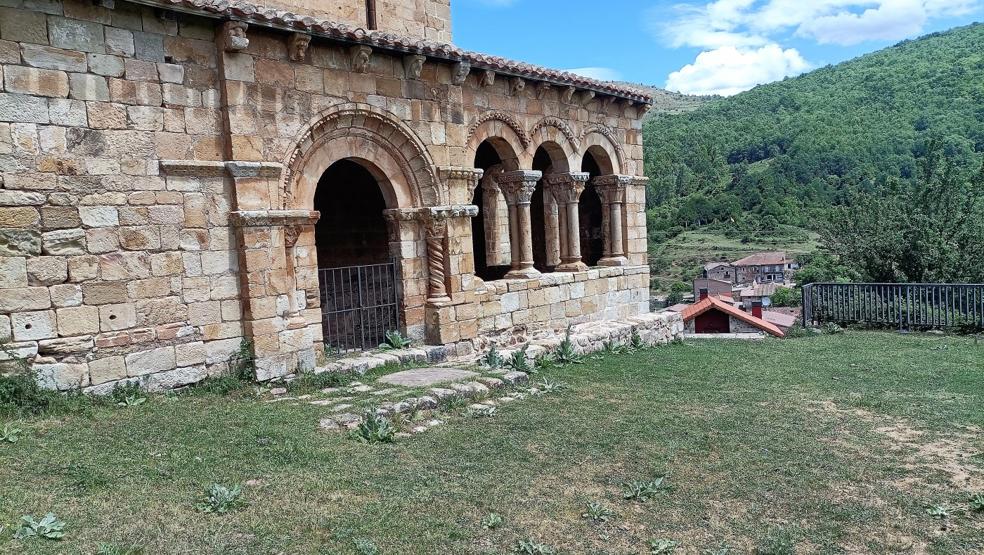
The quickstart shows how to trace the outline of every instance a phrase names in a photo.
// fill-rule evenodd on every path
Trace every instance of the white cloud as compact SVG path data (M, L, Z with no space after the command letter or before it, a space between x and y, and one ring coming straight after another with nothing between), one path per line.
M755 49L739 48L728 46L700 53L694 62L669 75L666 85L667 89L683 93L704 95L715 94L726 96L733 95L761 84L779 80L785 77L799 74L810 69L810 65L795 48L785 49L776 44L771 44Z
M923 32L928 22L934 19L966 15L980 8L982 0L716 0L709 2L692 2L673 6L668 17L665 9L652 8L646 15L648 26L653 34L670 46L699 48L703 50L694 61L669 76L667 88L702 94L733 94L760 84L803 72L811 66L796 49L785 49L779 44L793 36L809 39L821 44L851 45L873 40L892 41L915 36Z
M618 81L622 79L622 74L613 68L603 67L584 67L580 68L568 69L567 71L586 77L603 81Z

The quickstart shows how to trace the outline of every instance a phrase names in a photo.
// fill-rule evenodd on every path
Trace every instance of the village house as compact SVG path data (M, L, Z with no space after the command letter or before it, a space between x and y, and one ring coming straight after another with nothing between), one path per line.
M791 280L793 273L800 266L792 259L788 258L785 252L766 252L753 254L733 262L736 278L735 283L743 285L756 282L761 283L783 283Z
M258 379L266 380L315 366L325 345L341 351L376 347L390 329L454 352L471 352L498 338L585 321L631 317L649 311L641 121L652 99L636 89L459 49L452 42L449 0L338 0L267 0L266 5L185 0L9 0L0 9L0 337L7 344L1 357L26 359L48 387L103 392L128 381L159 389L184 385L221 370L244 345L255 355Z

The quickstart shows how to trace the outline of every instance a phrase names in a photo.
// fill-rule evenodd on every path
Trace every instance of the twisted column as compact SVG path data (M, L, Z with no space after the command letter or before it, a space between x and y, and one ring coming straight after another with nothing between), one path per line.
M603 210L604 256L598 263L604 266L622 266L628 263L623 240L624 213L623 206L625 202L626 188L633 181L631 176L613 174L598 177L591 181L602 200Z
M511 271L506 275L506 279L526 279L538 277L541 273L534 268L532 241L530 208L532 196L537 182L542 178L542 171L519 170L500 174L498 181L499 185L506 198L510 214L510 233L512 248Z
M447 291L447 286L445 268L445 243L447 235L447 220L440 215L436 215L425 220L427 255L428 279L428 302L434 303L450 301Z
M573 272L586 270L587 266L581 259L579 209L579 198L584 189L589 178L589 174L584 172L569 172L571 173L549 175L545 180L549 191L558 204L560 222L559 226L561 251L561 263L555 270Z

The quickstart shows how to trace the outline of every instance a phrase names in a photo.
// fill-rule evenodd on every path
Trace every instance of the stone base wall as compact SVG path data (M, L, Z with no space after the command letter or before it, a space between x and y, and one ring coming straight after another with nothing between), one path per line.
M484 338L521 334L529 331L566 328L569 324L579 324L590 321L623 319L649 312L649 267L630 267L596 268L581 272L545 274L534 280L503 280L485 283L485 291L476 293L476 301L478 336L476 342L481 346Z

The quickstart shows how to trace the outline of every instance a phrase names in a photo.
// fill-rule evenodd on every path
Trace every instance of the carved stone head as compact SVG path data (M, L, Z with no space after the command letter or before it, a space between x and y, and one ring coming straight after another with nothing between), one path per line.
M470 63L466 61L462 61L454 64L452 75L452 82L456 85L463 85L469 74L471 69Z
M510 86L511 94L515 96L521 94L525 90L526 82L523 78L515 77L511 81Z
M403 58L403 63L405 71L405 75L407 79L416 80L420 78L424 64L426 60L426 57L422 55L408 55Z
M288 40L288 50L289 58L293 61L299 62L304 60L311 39L310 35L302 33L293 33Z
M371 47L363 45L353 46L351 53L352 58L351 59L352 70L359 73L364 73L368 72L370 66L372 53Z
M223 24L219 38L223 50L229 52L240 52L248 47L249 42L246 36L247 23L239 21L228 21Z
M481 82L481 87L490 87L494 85L496 75L494 71L489 70L485 70L482 75Z
M576 92L576 88L573 86L568 86L564 91L562 95L562 101L565 103L571 103L574 96Z

